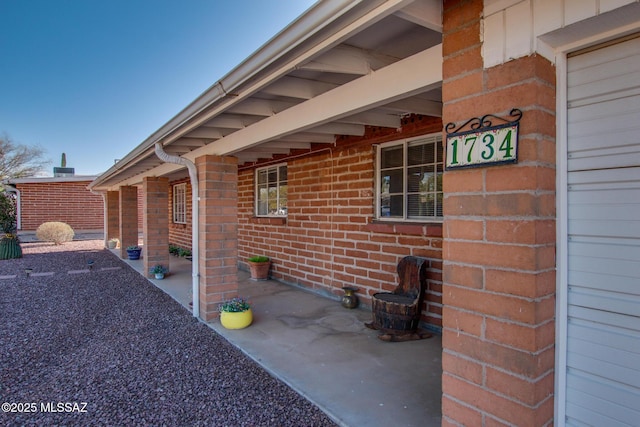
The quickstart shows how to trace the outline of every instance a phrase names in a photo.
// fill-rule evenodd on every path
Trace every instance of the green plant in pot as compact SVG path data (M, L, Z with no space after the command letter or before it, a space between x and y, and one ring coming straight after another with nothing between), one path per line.
M251 279L256 280L267 280L269 276L269 270L271 265L271 261L269 257L263 256L253 256L249 258L248 257L247 261L250 271Z
M241 329L245 328L251 324L253 319L251 307L250 303L245 299L241 297L237 297L219 304L220 320L222 325L228 329Z
M162 265L159 264L154 266L150 268L150 274L154 274L155 278L159 280L164 279L165 274L168 272L168 269Z
M114 238L112 238L108 240L107 245L109 249L114 249L117 247L118 243L118 239Z
M138 246L128 246L126 250L128 255L129 260L137 260L140 258L140 254L142 249Z

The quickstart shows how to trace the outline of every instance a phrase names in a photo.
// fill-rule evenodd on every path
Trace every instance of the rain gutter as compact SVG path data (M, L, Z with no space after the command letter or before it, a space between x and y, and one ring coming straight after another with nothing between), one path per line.
M155 146L155 153L158 158L165 162L185 166L188 170L192 188L192 295L192 301L193 307L192 312L194 317L200 317L199 308L199 187L197 169L194 163L187 159L177 156L171 155L165 152L161 143L156 141Z

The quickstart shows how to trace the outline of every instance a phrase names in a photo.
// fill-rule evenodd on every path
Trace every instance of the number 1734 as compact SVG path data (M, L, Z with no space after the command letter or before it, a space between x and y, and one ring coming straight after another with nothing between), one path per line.
M446 167L451 168L484 164L489 163L516 162L517 156L517 150L518 128L516 124L512 126L497 128L476 132L453 135L447 137L446 152Z

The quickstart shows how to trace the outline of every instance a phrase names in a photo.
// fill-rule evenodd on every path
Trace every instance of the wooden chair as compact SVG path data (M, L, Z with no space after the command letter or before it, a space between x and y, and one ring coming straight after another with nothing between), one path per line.
M385 341L404 341L428 338L431 334L419 331L418 327L420 319L428 266L430 262L426 259L412 256L407 256L398 263L397 270L399 278L399 284L393 292L381 292L373 295L372 304L373 320L364 326L383 332L377 337Z

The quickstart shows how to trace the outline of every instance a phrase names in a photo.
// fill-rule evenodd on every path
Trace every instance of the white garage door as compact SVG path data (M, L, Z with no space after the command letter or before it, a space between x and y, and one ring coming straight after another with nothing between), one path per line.
M592 425L597 426L640 425L640 38L631 38L573 56L568 59L568 152L567 167L568 233L566 385L566 425Z

